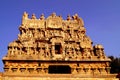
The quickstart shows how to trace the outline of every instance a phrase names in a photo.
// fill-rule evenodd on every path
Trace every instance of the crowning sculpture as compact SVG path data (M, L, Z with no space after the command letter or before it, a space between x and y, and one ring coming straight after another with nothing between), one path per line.
M76 14L72 16L68 15L66 20L63 20L61 16L58 16L54 13L52 13L46 20L43 13L38 20L35 15L34 13L31 18L31 20L28 16L28 13L24 12L22 19L22 23L19 28L20 32L20 34L18 34L18 39L12 42L8 45L8 51L7 55L3 58L5 75L29 75L52 74L78 74L83 75L87 74L92 76L96 74L101 75L108 74L110 73L110 69L109 65L110 59L107 58L104 53L104 49L102 45L98 44L94 46L92 46L92 41L86 34L86 29L85 29L83 20Z

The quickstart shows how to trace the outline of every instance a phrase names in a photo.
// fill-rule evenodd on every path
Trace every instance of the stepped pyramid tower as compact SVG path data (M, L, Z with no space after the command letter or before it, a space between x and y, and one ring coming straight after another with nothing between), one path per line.
M57 78L61 76L66 78L75 77L79 78L82 77L101 77L99 76L105 77L109 75L110 75L110 66L109 68L110 59L106 57L103 46L99 44L93 46L92 43L93 43L89 36L86 35L86 29L85 29L83 20L76 14L72 16L68 15L66 20L63 20L61 16L57 16L54 12L49 17L45 19L44 15L42 14L38 20L35 15L34 13L30 19L27 13L25 11L22 17L22 22L19 28L20 32L17 39L12 42L8 45L8 50L7 54L4 58L3 56L4 70L4 76L10 77L13 76L21 77L22 76L27 77L25 76L29 77L29 80L32 80L33 77L42 77L42 78L46 77L50 78L46 80L58 80ZM16 78L12 78L9 80L19 80ZM57 77L56 78L57 79L49 79L53 77ZM26 80L21 78L20 80ZM70 80L76 80L71 78ZM35 78L34 80L39 80ZM65 79L62 79L60 80L64 80ZM66 79L65 80L69 80L67 79ZM95 79L90 79L93 80Z

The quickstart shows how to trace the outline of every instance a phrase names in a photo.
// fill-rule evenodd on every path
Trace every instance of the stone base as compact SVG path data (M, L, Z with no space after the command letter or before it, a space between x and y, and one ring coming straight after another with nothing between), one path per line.
M116 78L55 78L45 77L47 78L43 77L45 78L33 77L10 77L12 78L8 77L5 77L0 80L120 80Z
M27 77L23 78L19 77L13 78L6 77L3 79L1 80L118 80L120 79L110 78L48 78L50 77L46 78L29 78Z
M0 80L118 80L120 79L116 78L116 75L112 74L114 75L93 75L95 76L88 75L84 75L76 74L78 75L64 74L49 74L45 75L3 75L3 78L2 76Z

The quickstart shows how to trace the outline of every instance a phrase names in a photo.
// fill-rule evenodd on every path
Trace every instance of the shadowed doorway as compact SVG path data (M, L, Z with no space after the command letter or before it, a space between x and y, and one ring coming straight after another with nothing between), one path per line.
M48 69L48 73L53 74L71 74L71 68L67 65L50 65Z
M56 43L55 46L55 54L61 54L62 52L62 47L60 43Z

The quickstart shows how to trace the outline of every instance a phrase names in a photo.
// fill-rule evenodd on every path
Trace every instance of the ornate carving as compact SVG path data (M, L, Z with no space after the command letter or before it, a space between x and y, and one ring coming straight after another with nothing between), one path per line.
M58 16L57 17L55 13L53 13L49 18L48 16L46 23L47 21L47 27L50 28L62 28L62 18Z
M102 45L98 45L92 46L92 40L86 35L86 31L84 27L84 23L82 19L76 13L72 18L72 20L70 15L67 16L67 20L63 20L61 16L58 16L54 13L50 15L46 20L43 14L42 14L38 20L35 15L36 14L33 14L31 19L28 18L28 15L25 11L22 18L22 23L19 29L20 30L20 34L18 35L18 39L10 43L8 47L8 52L7 56L3 58L4 64L5 62L4 70L8 73L31 74L48 74L49 72L49 65L60 65L64 66L65 65L69 66L72 74L79 74L77 73L84 74L100 74L105 73L109 74L109 59L105 57L104 49Z

